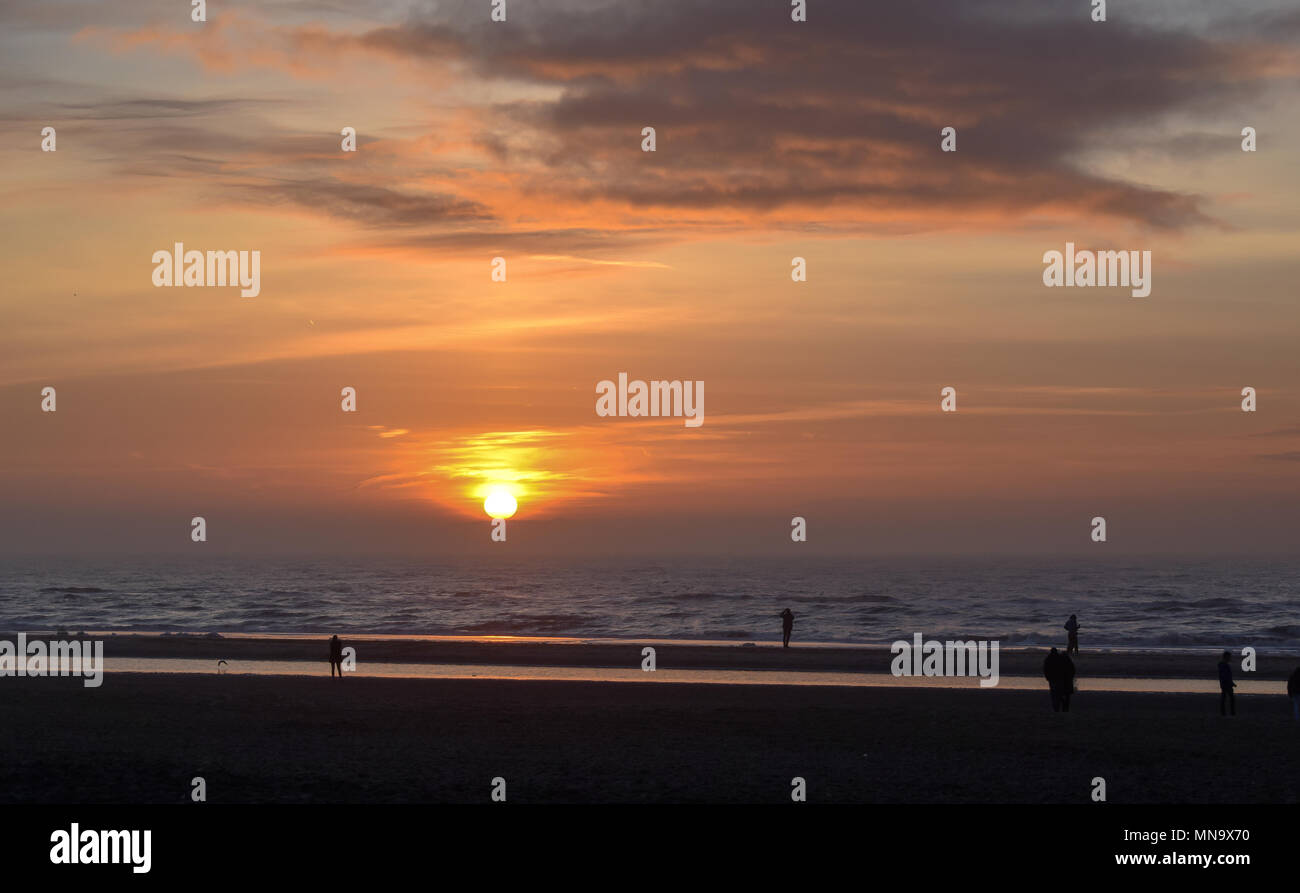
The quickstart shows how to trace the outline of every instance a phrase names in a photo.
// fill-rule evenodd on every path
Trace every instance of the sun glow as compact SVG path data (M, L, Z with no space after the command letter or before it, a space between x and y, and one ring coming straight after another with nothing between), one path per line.
M484 510L491 517L497 519L504 519L512 517L517 509L517 500L507 487L498 485L490 488L484 501Z

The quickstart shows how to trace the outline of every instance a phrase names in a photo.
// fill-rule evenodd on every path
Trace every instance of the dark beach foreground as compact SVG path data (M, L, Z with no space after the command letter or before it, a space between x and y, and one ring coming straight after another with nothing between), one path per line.
M6 721L0 731L0 800L23 803L188 803L194 776L204 777L210 803L489 803L493 777L503 777L510 803L790 803L791 778L803 777L810 803L1076 803L1091 809L1092 778L1103 777L1109 803L1300 803L1300 729L1284 696L1240 696L1236 718L1217 715L1217 695L1082 693L1068 715L1051 713L1046 692L587 682L174 675L119 673L95 689L68 678L5 679L0 691Z

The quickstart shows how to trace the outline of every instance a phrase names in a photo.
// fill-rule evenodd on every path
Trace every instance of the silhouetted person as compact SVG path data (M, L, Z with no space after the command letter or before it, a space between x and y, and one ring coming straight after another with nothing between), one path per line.
M1062 698L1063 686L1066 672L1064 662L1067 658L1059 653L1053 646L1043 662L1043 674L1048 683L1053 712L1060 712L1062 707Z
M781 614L783 630L783 647L788 649L791 636L794 616L790 609L786 608Z
M1075 614L1071 614L1069 620L1064 624L1064 628L1068 631L1068 638L1066 654L1067 656L1072 652L1077 655L1079 653L1078 642L1078 630L1080 627Z
M1297 668L1288 679L1287 686L1287 692L1291 700L1293 707L1293 714L1296 721L1300 723L1300 667Z
M329 659L331 670L331 677L334 677L336 670L340 679L343 674L341 663L343 658L342 652L343 648L341 641L337 635L333 635L329 642Z
M1235 696L1233 690L1236 686L1233 680L1230 663L1231 655L1230 651L1225 650L1218 665L1219 680L1221 692L1220 701L1220 714L1225 716L1225 705L1230 709L1231 715L1235 716Z
M1070 699L1074 689L1074 683L1076 672L1073 662L1070 658L1068 652L1061 656L1061 703L1063 712L1069 712L1070 706Z

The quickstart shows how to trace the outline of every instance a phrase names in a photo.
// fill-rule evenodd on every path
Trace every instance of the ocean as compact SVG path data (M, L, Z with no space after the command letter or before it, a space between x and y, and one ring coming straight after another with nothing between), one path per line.
M225 557L197 560L171 557L143 559L25 559L0 561L0 630L28 630L271 633L325 633L770 641L781 638L779 612L787 606L795 613L795 642L883 644L921 632L927 638L997 639L1006 646L1063 643L1062 625L1071 613L1078 613L1084 647L1238 648L1249 645L1277 650L1300 650L1300 561L1246 558L1233 560L981 558L784 559L523 561L463 564L389 558L278 559Z

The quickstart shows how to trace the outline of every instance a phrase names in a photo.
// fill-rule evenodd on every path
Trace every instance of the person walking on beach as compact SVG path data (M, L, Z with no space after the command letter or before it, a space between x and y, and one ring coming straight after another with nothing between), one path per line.
M783 648L788 648L791 636L794 616L790 609L786 607L781 614L783 630Z
M1231 715L1235 716L1235 696L1233 690L1236 686L1232 676L1232 672L1230 664L1231 652L1225 649L1218 665L1219 680L1221 692L1220 701L1220 714L1225 716L1225 703L1230 709Z
M1063 661L1067 659L1053 646L1043 662L1043 674L1048 683L1050 696L1053 712L1060 712L1062 707L1062 686L1064 682L1065 670Z
M1076 614L1071 614L1064 626L1068 633L1068 638L1066 654L1067 656L1072 652L1077 655L1079 653L1078 642L1078 633L1079 625Z
M343 674L341 663L343 658L342 653L343 648L339 638L336 634L331 637L329 644L329 659L331 670L331 677L334 677L336 670L339 678L342 678Z
M1291 700L1293 707L1293 714L1296 721L1300 723L1300 667L1297 667L1288 679L1287 686L1287 693Z

